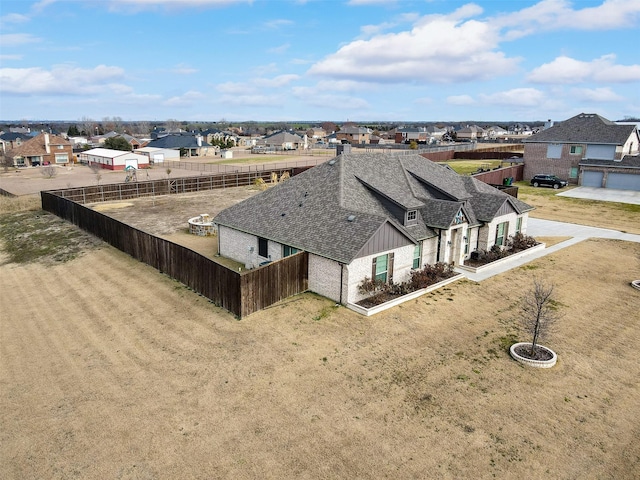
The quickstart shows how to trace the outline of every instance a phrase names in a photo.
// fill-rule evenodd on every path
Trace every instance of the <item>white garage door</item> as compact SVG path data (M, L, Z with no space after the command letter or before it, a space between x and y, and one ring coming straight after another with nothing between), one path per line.
M131 166L137 169L138 167L138 160L136 159L126 159L125 162L125 168Z
M606 188L626 190L631 190L640 191L640 175L633 174L617 173L608 173Z
M599 188L602 187L603 172L591 171L585 171L583 175L582 182L581 186L591 187L595 187Z

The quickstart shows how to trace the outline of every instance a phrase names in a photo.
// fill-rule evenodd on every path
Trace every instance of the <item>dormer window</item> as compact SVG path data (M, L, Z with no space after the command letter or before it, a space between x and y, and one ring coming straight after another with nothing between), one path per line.
M417 210L410 210L406 212L406 218L405 225L409 225L416 224L417 222Z

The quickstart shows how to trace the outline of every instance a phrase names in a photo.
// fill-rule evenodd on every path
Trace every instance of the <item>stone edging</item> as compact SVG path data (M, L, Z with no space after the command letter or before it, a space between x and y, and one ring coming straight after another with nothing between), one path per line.
M432 285L424 289L418 290L373 307L367 308L361 306L354 303L348 303L346 307L358 313L366 316L370 316L398 305L405 302L421 296L455 281L465 278L463 274L459 274L450 278Z
M530 255L546 248L546 243L539 243L539 244L519 252L497 260L482 266L478 267L474 267L462 264L463 265L457 265L456 268L474 273L478 273L495 267L503 263L508 263L506 262L517 260Z
M551 353L554 356L549 360L534 360L523 357L519 355L515 352L515 349L520 346L527 345L531 345L531 342L522 342L513 344L510 348L510 354L514 360L527 366L538 368L551 368L556 364L557 360L557 354L552 350L547 347L540 345L536 346L543 348Z

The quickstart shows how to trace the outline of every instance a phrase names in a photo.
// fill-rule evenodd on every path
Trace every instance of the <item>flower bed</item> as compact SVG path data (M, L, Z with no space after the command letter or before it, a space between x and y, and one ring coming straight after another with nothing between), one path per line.
M370 316L419 297L425 294L438 289L448 284L464 278L464 274L455 274L454 272L453 276L436 283L425 288L414 291L407 294L394 296L390 295L383 301L383 296L377 297L380 303L367 302L368 298L357 303L348 303L347 308L367 316Z
M508 255L489 262L477 262L465 261L465 265L458 265L458 269L469 271L473 273L477 273L487 269L489 269L502 263L515 260L535 253L543 249L547 246L543 243L539 243L535 246L531 247L528 249L516 252L512 252Z

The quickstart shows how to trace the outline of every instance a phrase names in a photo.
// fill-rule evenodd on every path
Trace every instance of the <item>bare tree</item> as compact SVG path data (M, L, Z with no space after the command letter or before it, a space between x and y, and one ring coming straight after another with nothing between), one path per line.
M43 177L48 178L53 178L57 176L57 167L53 165L45 165L40 170Z
M4 152L0 152L0 165L4 168L4 172L8 172L9 168L14 166L13 159L10 155L5 154Z
M534 356L536 346L540 340L547 336L555 323L562 316L558 310L558 302L553 298L555 286L551 283L549 284L539 278L535 278L533 287L522 297L522 323L524 328L532 336L530 356Z

